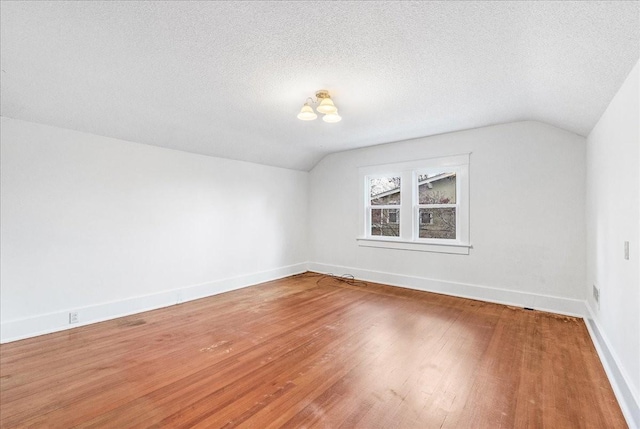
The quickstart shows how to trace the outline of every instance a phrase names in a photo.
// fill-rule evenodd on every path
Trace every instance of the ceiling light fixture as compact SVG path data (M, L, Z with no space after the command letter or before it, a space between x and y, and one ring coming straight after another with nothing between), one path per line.
M333 123L338 122L342 119L340 115L338 115L338 109L334 104L327 90L318 90L316 93L316 98L315 102L310 96L306 101L297 117L302 120L308 121L317 119L317 115L313 110L310 104L318 104L316 111L324 115L323 120L328 123Z

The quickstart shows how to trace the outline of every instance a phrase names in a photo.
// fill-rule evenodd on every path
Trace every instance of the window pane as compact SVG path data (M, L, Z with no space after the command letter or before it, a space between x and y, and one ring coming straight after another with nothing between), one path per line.
M400 177L385 177L381 178L372 178L369 180L370 192L370 205L400 205L400 184L401 180Z
M450 172L437 172L439 173L422 174L418 175L418 190L419 204L456 204L456 173Z
M419 208L419 238L456 239L456 208Z
M400 216L399 209L371 209L371 236L384 236L399 237L400 227L398 222Z

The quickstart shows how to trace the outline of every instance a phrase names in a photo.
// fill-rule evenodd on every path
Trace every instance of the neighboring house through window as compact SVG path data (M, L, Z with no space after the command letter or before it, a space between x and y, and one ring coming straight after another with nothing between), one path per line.
M417 183L418 215L420 219L418 238L447 239L456 239L456 198L457 176L455 172L449 171L430 173L426 172L422 174L417 173Z
M470 246L469 239L469 154L465 154L410 162L359 168L359 174L363 187L361 191L365 200L361 214L362 234L358 239L361 246L430 251L449 253L468 254Z
M400 192L401 180L400 176L372 176L368 178L369 186L369 201L368 208L370 223L369 231L372 236L400 237L399 220L399 209L401 202L401 196Z

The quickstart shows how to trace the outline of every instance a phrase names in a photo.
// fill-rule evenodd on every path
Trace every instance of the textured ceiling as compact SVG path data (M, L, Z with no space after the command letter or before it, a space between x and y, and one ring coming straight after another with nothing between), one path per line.
M326 153L405 139L518 120L538 120L587 136L640 55L639 2L100 2L1 2L1 115L122 139L204 154L304 170L312 168ZM344 120L336 124L300 121L295 117L305 99L321 87L330 90Z

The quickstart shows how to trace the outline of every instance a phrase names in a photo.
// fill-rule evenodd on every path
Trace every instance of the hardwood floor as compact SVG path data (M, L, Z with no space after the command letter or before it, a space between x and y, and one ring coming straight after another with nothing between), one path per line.
M584 325L580 319L368 283L352 285L309 273L171 307L0 346L0 427L98 428L217 428L221 427L278 428L622 428L627 427Z

